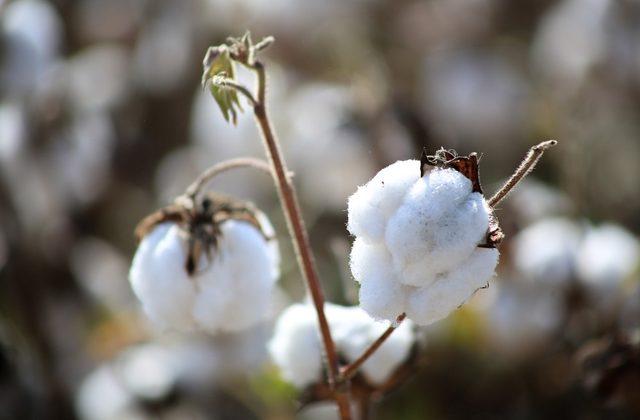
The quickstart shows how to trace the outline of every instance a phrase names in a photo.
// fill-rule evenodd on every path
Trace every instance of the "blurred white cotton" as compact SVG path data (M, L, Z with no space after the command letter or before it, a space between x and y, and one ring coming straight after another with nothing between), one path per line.
M36 0L20 0L9 3L3 11L0 21L0 35L3 39L4 55L0 69L0 87L14 95L20 95L32 91L35 86L51 64L55 61L62 44L62 22L56 10L47 2Z
M354 105L350 90L343 86L317 83L296 89L286 102L287 107L285 120L289 123L285 128L282 139L286 158L295 174L300 185L299 190L303 203L309 203L309 207L318 209L343 210L346 201L354 186L365 182L374 168L366 140L356 128L347 126Z
M322 380L322 344L317 325L317 317L314 307L309 303L305 304L294 304L281 314L276 324L275 331L268 347L272 359L279 369L283 378L301 389ZM345 307L329 303L325 305L325 312L338 354L348 361L354 361L388 328L388 323L376 321L359 307ZM415 339L411 321L404 321L371 358L364 363L361 370L366 379L372 384L383 384L409 355Z
M81 206L92 202L101 195L109 180L111 161L115 148L116 139L113 124L106 113L93 113L79 116L53 140L48 151L48 162L58 193L64 197L68 203Z
M561 287L566 287L575 275L575 260L582 235L582 230L579 224L569 219L563 218L547 218L529 226L517 234L513 241L513 257L516 268L522 272L527 278L542 285Z
M634 235L618 225L608 223L589 228L579 250L577 260L577 272L581 280L591 287L596 289L617 288L639 268L640 260L640 243Z
M129 309L133 301L127 280L128 266L128 259L110 244L101 239L93 237L87 237L77 242L72 249L70 263L74 276L81 286L94 298L114 311L125 311Z
M192 42L188 20L180 16L168 16L157 19L145 26L138 40L133 57L133 72L135 80L143 89L156 94L166 94L180 85L187 75L189 65L192 61L191 46Z
M532 49L533 63L537 70L563 91L570 90L580 85L591 68L602 58L606 40L605 18L610 7L614 2L607 0L564 0L553 7L544 18L537 31Z
M88 112L103 111L114 107L122 102L127 94L130 76L129 69L129 52L123 47L116 44L99 44L83 50L70 58L67 62L66 76L69 98L76 110Z
M551 289L538 284L509 281L503 281L496 285L498 289L496 298L489 307L485 309L488 336L491 338L494 351L513 357L525 357L535 352L544 350L563 320L564 312L563 295L556 289Z
M431 53L424 62L423 73L424 105L425 113L433 127L442 137L450 142L454 142L461 138L468 138L467 143L480 142L485 146L517 134L524 125L528 110L529 89L525 78L503 58L488 53L451 51L446 50ZM504 143L499 144L504 148Z

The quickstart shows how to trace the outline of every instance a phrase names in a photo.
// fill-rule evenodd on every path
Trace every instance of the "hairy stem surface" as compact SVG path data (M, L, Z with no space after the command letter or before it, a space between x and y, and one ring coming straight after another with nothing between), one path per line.
M273 170L272 173L275 179L279 196L284 212L298 262L316 310L323 343L325 351L329 385L334 392L336 402L342 419L351 419L348 391L348 384L340 389L335 388L339 374L339 359L324 310L324 295L320 282L303 218L299 206L294 186L292 182L276 137L270 123L266 108L266 77L264 65L257 61L251 66L257 75L258 81L257 99L254 108L254 115L261 132L267 154Z
M488 201L489 206L493 208L507 196L521 180L529 174L535 167L537 163L546 150L556 145L558 141L554 140L550 140L538 144L532 147L514 173L511 177L498 192L495 193Z
M185 194L191 198L195 198L202 190L206 184L218 175L224 172L237 168L248 167L257 169L265 172L271 175L271 166L265 161L260 159L249 157L241 157L223 161L214 165L202 172L194 182L187 187Z

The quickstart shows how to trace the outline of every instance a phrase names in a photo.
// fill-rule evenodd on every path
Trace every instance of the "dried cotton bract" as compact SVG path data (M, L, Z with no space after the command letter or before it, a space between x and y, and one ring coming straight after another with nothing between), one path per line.
M178 205L171 206L145 219L140 228L146 230L134 258L130 272L130 281L134 292L141 302L147 315L162 328L182 330L202 329L211 332L240 330L254 325L268 317L273 288L279 274L279 253L272 226L263 214L252 208L250 213L232 213L227 205L219 205L214 201L195 211L186 210Z
M294 304L282 313L277 322L274 335L269 344L269 351L274 362L280 369L282 376L297 387L302 388L322 381L322 345L317 326L317 314L311 304ZM366 348L387 329L389 324L375 321L364 311L357 307L345 307L327 303L324 308L338 353L347 361L352 362L359 357ZM414 342L414 334L410 321L404 321L376 352L362 365L361 371L368 382L373 385L380 385L390 378L393 373L409 356Z
M350 197L348 205L348 230L356 237L351 254L351 271L360 285L360 304L372 317L393 320L402 313L418 324L426 325L445 317L472 296L475 291L487 285L499 260L496 245L502 235L482 194L478 178L476 156L457 157L441 149L429 162L413 160L399 161L383 169L371 180Z

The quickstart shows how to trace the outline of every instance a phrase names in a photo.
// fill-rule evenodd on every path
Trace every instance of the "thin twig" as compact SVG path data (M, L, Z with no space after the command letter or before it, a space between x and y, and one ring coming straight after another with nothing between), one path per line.
M498 192L495 193L488 201L489 206L493 208L508 195L519 182L534 169L538 161L545 151L557 144L557 140L550 140L538 144L532 147L531 148L519 166L511 177Z
M357 359L342 369L341 374L341 380L347 380L354 376L362 365L366 362L400 325L406 317L406 313L403 313L397 317L395 322L388 327L379 338L374 341Z
M351 419L350 406L347 391L336 388L339 371L339 359L324 310L324 295L319 279L306 229L296 196L295 189L291 180L277 139L270 124L266 108L266 75L264 66L261 62L257 61L250 66L256 72L258 81L257 102L254 107L254 114L262 135L269 160L272 166L277 188L298 262L316 310L323 343L325 350L329 385L334 392L342 420ZM343 389L348 390L348 385Z
M187 187L185 195L193 199L200 193L205 184L218 175L229 170L242 167L249 167L264 171L269 174L271 174L271 168L266 161L260 159L249 157L242 157L226 160L216 164L207 169L198 176L194 182Z

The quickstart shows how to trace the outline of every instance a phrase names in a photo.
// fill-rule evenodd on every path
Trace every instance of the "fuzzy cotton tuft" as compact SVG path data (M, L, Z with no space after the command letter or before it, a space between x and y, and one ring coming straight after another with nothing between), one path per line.
M350 197L348 205L348 230L356 237L351 254L351 271L360 285L360 304L372 317L393 320L403 312L417 324L426 325L445 317L471 297L475 291L484 286L492 276L498 260L497 249L477 248L484 241L489 227L489 208L481 193L472 192L472 182L458 171L450 168L434 168L420 178L420 162L415 160L398 161L383 169L371 180Z
M294 304L282 313L277 322L274 335L269 344L269 351L274 362L280 369L283 378L300 388L322 381L322 344L318 329L316 312L311 304ZM388 323L374 321L361 307L345 307L328 303L325 306L325 311L338 353L349 362L355 361L387 328ZM415 340L411 321L404 321L372 356L362 365L361 372L372 385L384 383L409 355Z
M201 257L198 270L190 277L185 269L188 240L182 229L174 223L162 223L155 227L141 242L135 255L130 272L130 281L134 292L142 304L147 315L161 327L167 329L186 330L201 329L214 333L220 331L235 331L247 328L263 320L268 316L273 288L279 274L279 255L276 240L267 240L260 231L248 222L233 220L227 220L220 225L221 235L210 261L205 253ZM273 230L266 217L260 215L259 219L266 235L271 238Z

